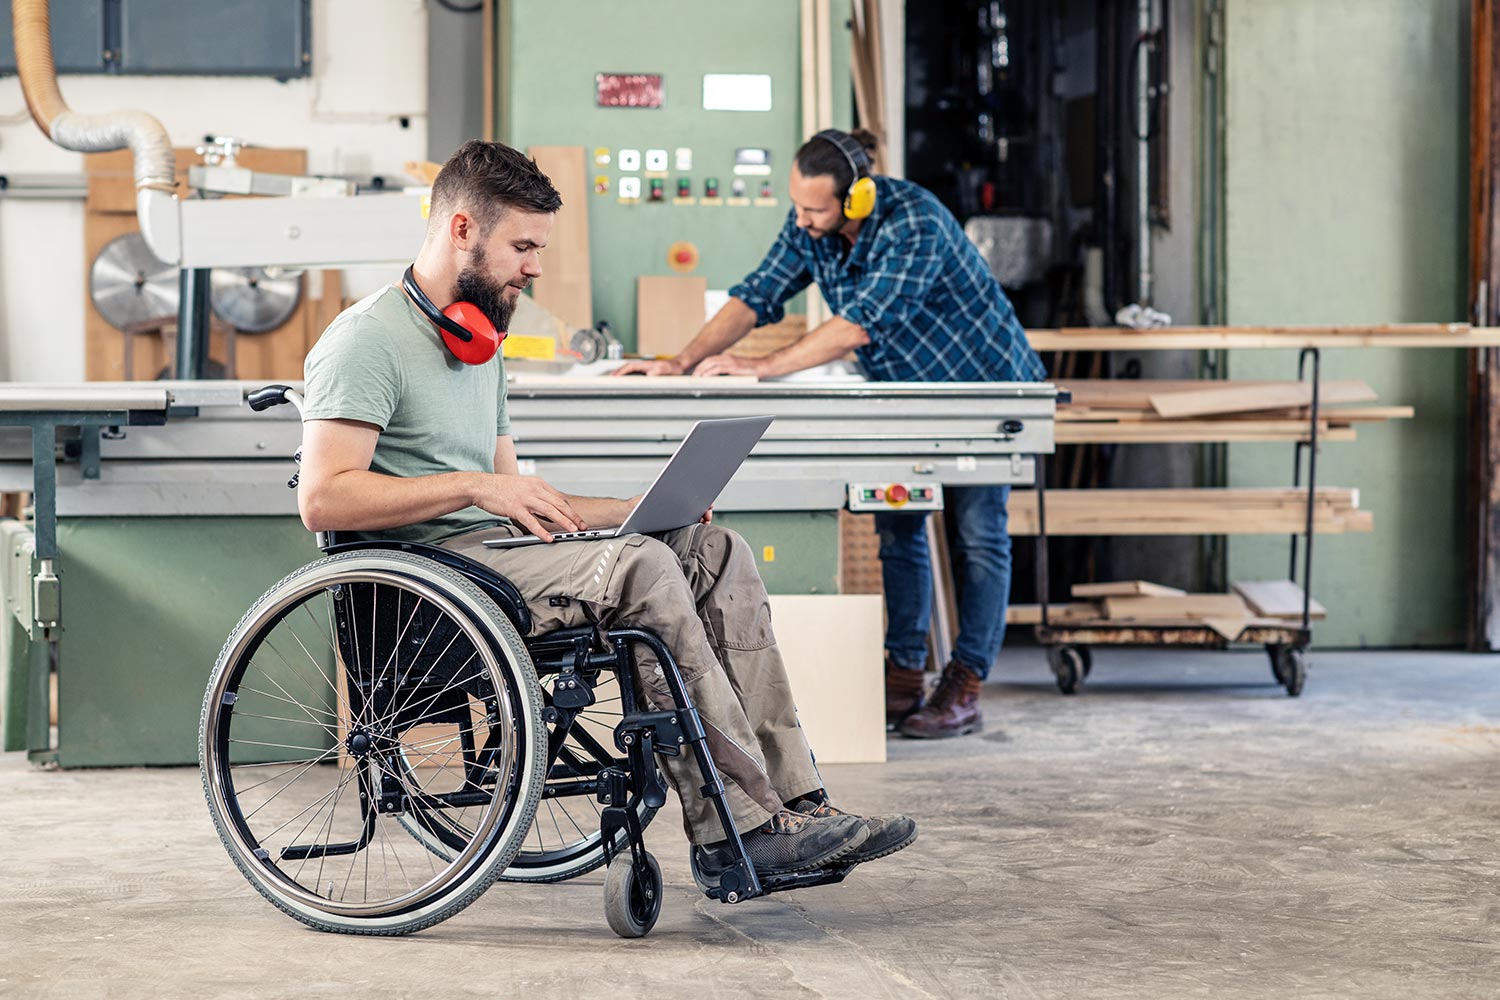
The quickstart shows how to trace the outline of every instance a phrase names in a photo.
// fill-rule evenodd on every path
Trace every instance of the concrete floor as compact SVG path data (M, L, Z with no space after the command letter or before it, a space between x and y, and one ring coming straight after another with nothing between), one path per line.
M668 881L663 917L648 939L621 941L603 923L599 875L552 887L497 886L457 918L407 939L368 939L318 934L275 912L235 872L212 830L193 769L34 772L18 754L0 755L0 997L22 997L690 997L1493 997L1500 989L1500 659L1457 654L1319 653L1301 700L1272 686L1264 655L1104 651L1080 697L1060 697L1036 650L1009 651L984 697L989 726L982 736L932 744L893 739L888 765L825 768L840 802L863 811L904 810L920 820L921 838L909 850L856 871L848 882L731 907L705 900L692 888L677 816L664 814L647 834Z

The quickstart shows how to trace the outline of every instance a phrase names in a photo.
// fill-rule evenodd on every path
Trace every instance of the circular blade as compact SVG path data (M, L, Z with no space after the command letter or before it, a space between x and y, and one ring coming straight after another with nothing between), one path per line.
M580 355L582 363L590 363L604 357L606 348L604 337L598 331L591 329L581 329L574 332L570 340L570 349Z
M242 333L258 333L273 330L282 325L296 309L300 300L302 284L302 271L254 267L214 269L211 276L211 304L214 315Z
M114 327L121 330L144 328L176 320L179 300L178 269L157 259L139 233L129 233L110 241L100 252L91 266L89 292L96 310Z

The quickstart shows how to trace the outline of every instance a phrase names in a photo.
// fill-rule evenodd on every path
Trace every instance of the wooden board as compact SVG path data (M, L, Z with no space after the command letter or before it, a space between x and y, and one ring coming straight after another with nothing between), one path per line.
M1252 616L1244 599L1237 594L1185 594L1180 596L1149 596L1107 597L1103 599L1104 617L1112 621L1141 621L1163 619L1245 619Z
M753 358L763 357L800 340L807 332L807 317L803 314L787 313L781 322L757 327L733 346L728 352L736 357Z
M1255 421L1243 420L1204 420L1121 421L1117 422L1093 421L1061 422L1055 426L1055 439L1058 444L1144 443L1214 443L1288 441L1306 441L1310 439L1309 421L1296 419ZM1332 425L1319 421L1318 435L1320 442L1346 442L1356 440L1357 434L1353 427Z
M679 353L703 327L705 320L705 297L708 281L702 276L671 275L643 275L637 278L637 350L639 354L671 357Z
M588 217L588 199L592 186L588 178L584 148L573 146L535 146L528 149L538 166L549 178L563 200L563 208L559 211L546 252L543 274L534 281L532 291L536 301L562 320L572 329L588 329L593 325Z
M1255 614L1262 617L1281 619L1293 618L1300 619L1303 612L1304 593L1302 588L1290 580L1244 581L1232 583L1231 589L1242 597ZM1314 599L1310 604L1309 617L1314 620L1324 620L1327 616L1327 609Z
M1209 384L1193 390L1152 393L1148 397L1151 408L1162 417L1176 418L1304 407L1312 404L1312 385L1299 382L1257 386L1225 382ZM1358 403L1375 401L1379 398L1368 385L1360 380L1322 382L1319 386L1319 403Z
M1306 491L1287 488L1147 489L1047 490L1047 526L1049 535L1092 535L1295 534L1305 529ZM1326 534L1373 530L1373 515L1358 509L1358 490L1320 486L1314 506L1314 531ZM1033 491L1014 491L1009 502L1009 531L1014 537L1037 533L1036 496Z
M778 644L797 703L797 717L820 763L878 763L886 760L883 670L883 599L875 595L770 595L769 599Z
M1071 587L1071 594L1076 598L1093 598L1135 596L1185 596L1186 591L1142 580L1076 584Z
M1051 604L1048 608L1049 623L1054 625L1101 621L1103 614L1101 605L1096 602L1074 602L1062 604ZM1008 625L1041 625L1041 609L1039 604L1013 604L1008 606L1006 619Z

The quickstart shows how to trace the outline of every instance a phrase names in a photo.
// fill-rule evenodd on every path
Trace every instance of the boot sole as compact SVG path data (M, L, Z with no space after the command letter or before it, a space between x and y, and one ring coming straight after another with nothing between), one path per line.
M755 869L758 877L792 874L809 871L813 871L828 867L839 861L862 845L863 839L842 847L837 851L812 863L781 869L763 871ZM690 850L690 869L695 882L702 891L707 892L718 885L717 880L710 883L708 874L702 871ZM874 857L882 857L906 846L912 841L906 843Z
M887 857L904 849L914 843L918 836L918 831L914 830L910 836L897 844L878 853L856 859L852 858L846 858L844 863L861 864Z
M978 722L968 726L959 728L953 731L938 733L930 733L911 731L904 729L899 730L903 736L908 738L937 740L955 738L981 731L983 727L983 722Z

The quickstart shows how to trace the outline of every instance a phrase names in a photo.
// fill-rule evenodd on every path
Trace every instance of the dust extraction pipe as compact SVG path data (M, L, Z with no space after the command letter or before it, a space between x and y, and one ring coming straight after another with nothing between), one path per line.
M104 152L129 147L133 154L138 217L142 233L155 256L167 264L180 263L180 240L175 182L175 159L166 128L154 117L141 111L120 111L107 114L82 114L69 110L58 87L52 49L48 0L12 0L13 32L18 74L31 116L46 136L62 148L82 152Z

